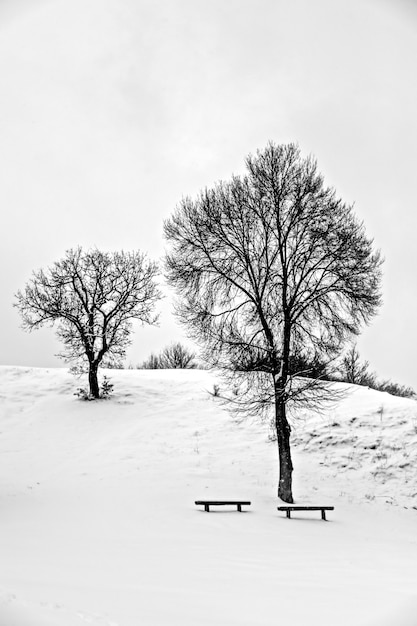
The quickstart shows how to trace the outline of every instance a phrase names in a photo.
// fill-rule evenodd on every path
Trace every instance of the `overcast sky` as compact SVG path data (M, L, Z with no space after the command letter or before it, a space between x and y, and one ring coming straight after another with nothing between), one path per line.
M97 0L0 0L0 206L2 212L0 342L1 364L44 366L63 365L54 355L60 350L51 329L25 334L13 302L16 291L24 286L32 271L51 264L76 245L107 250L143 250L156 260L163 254L162 225L183 195L195 195L201 188L243 172L245 156L268 143L298 142L304 155L314 154L325 179L347 203L354 203L356 212L384 256L383 307L369 328L365 328L357 345L378 375L417 388L416 350L417 346L417 220L415 183L417 159L417 5L411 0ZM135 364L181 336L167 297L163 305L159 329L136 327L127 361Z

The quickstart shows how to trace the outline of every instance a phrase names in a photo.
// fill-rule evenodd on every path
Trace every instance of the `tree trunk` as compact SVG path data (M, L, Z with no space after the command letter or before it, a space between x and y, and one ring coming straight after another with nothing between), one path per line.
M90 362L89 371L89 382L90 394L96 399L100 398L100 393L98 381L98 364Z
M285 401L280 397L276 397L275 404L275 421L277 436L279 460L279 472L278 497L288 503L293 503L292 486L292 478L293 466L291 458L290 439L290 435L291 429L286 417L286 408Z

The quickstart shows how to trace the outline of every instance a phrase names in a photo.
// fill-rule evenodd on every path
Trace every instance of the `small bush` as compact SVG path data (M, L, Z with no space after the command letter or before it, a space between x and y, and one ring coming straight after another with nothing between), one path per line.
M195 353L190 351L180 343L178 342L170 345L163 349L159 355L152 354L137 369L195 369L197 366L194 360L195 358Z
M100 388L100 399L108 399L112 395L114 387L107 376L103 376L103 382ZM74 393L80 400L87 401L91 401L96 400L89 390L85 388L79 388Z
M142 364L138 366L138 369L163 369L163 365L159 356L152 353Z
M403 397L411 398L416 396L416 392L410 387L400 385L389 380L380 382L376 382L373 388L380 391L384 391L392 395Z
M101 398L106 399L108 399L113 392L114 386L110 381L110 379L106 376L103 377L103 382L101 388Z
M220 395L220 386L217 384L213 384L213 391L209 393L214 397L219 397Z
M416 397L416 392L410 387L394 383L390 380L378 381L376 374L368 370L369 365L368 361L362 362L358 351L355 344L346 354L342 360L339 369L339 375L338 379L342 382L346 382L368 387L379 391L383 391L395 396L412 398L410 397Z
M94 400L94 397L90 394L89 390L79 387L75 393L73 394L76 396L81 400L88 401Z

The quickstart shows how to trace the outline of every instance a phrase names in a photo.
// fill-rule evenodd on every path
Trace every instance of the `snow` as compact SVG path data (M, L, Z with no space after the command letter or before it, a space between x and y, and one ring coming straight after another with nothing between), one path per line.
M107 373L116 387L114 396L108 401L82 402L72 394L79 385L65 369L1 367L0 376L0 626L107 626L268 625L289 622L294 625L416 626L417 622L417 425L417 402L350 385L341 385L345 395L321 415L301 413L293 423L294 490L297 503L328 504L336 506L323 523L318 512L294 513L290 521L276 507L277 455L268 424L251 419L237 422L211 394L216 377L208 371L115 370ZM240 514L233 507L206 512L194 503L195 499L250 499L253 504Z

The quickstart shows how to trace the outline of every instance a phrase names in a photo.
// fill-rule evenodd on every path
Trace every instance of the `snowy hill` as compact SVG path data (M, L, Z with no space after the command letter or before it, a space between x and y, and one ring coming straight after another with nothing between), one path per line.
M217 379L208 371L110 371L116 394L109 401L81 402L72 395L78 383L63 369L2 367L0 375L0 626L109 626L268 625L290 620L293 625L417 625L417 403L364 388L343 385L345 396L322 415L301 414L293 424L294 490L296 501L335 505L326 524L318 514L301 514L290 520L276 510L277 455L268 424L251 420L236 422L209 393ZM245 514L224 510L207 514L194 505L195 498L250 498L252 505Z
M320 479L326 481L326 489L336 490L333 495L342 492L351 503L375 499L401 506L417 508L417 401L410 399L397 397L365 387L344 384L337 387L342 391L342 399L322 415L315 416L305 410L294 427L293 444L298 451L308 452L304 461L317 469L320 464Z

